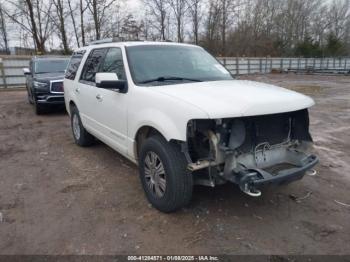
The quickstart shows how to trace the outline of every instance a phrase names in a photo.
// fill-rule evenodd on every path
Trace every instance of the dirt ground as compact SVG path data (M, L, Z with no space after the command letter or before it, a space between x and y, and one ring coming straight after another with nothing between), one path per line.
M0 254L7 254L299 254L350 254L350 205L350 180L350 77L340 76L310 76L284 75L252 76L246 78L275 84L296 90L312 96L317 104L311 110L311 130L315 143L315 151L320 158L316 176L305 176L303 180L282 187L265 190L261 198L253 198L244 194L234 185L230 184L214 188L196 187L191 206L172 214L163 214L152 208L145 199L138 177L138 170L134 165L104 144L99 143L89 148L78 147L73 142L68 115L59 110L43 116L36 116L32 108L26 101L26 93L22 91L0 92Z

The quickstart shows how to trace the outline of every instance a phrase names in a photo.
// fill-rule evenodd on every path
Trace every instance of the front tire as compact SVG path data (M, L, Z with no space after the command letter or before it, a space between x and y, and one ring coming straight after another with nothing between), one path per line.
M192 196L193 184L192 174L187 169L187 161L179 146L173 143L168 142L158 134L147 139L142 146L141 149L139 161L139 169L141 182L147 198L152 205L157 209L163 212L172 212L186 205L190 202Z
M83 147L89 146L93 144L94 142L94 138L91 134L87 132L82 123L79 113L78 109L74 106L72 107L71 108L71 125L74 139L76 144Z
M47 109L44 105L38 104L36 100L34 98L34 110L36 115L41 115L47 112L46 109Z

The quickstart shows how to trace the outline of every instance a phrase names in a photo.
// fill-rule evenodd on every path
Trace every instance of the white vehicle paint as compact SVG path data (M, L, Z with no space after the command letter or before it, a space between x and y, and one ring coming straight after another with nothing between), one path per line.
M141 146L137 144L137 138L139 131L146 127L150 127L160 133L168 142L177 141L186 149L189 143L189 129L194 129L197 124L192 124L193 120L215 120L216 127L227 128L226 119L230 119L228 134L236 130L242 130L242 125L238 119L261 116L276 116L278 120L278 114L287 114L289 125L288 137L285 142L275 145L270 141L264 143L262 154L268 153L261 157L259 152L261 145L256 145L254 152L242 154L235 160L230 154L237 148L236 143L242 144L245 137L249 135L243 126L244 134L231 135L229 143L219 145L224 134L214 130L201 131L207 138L210 143L210 150L214 155L214 159L209 161L200 159L188 164L188 168L193 171L225 164L225 169L220 174L227 180L234 181L229 176L236 165L237 161L252 168L266 167L288 160L288 162L305 169L305 165L299 163L310 157L302 153L296 155L288 152L290 148L297 146L299 142L291 138L296 131L292 131L292 121L301 120L306 123L300 125L306 128L305 132L298 135L306 138L301 140L311 140L308 131L308 115L298 116L299 112L312 106L314 102L310 97L279 87L267 84L255 82L229 79L198 82L186 79L179 81L172 79L170 83L166 83L164 79L156 80L157 84L149 85L137 80L136 71L142 72L147 71L147 66L139 69L137 64L133 64L128 52L128 47L140 47L138 51L152 47L161 47L192 48L203 52L202 48L190 45L158 42L120 42L94 45L78 49L75 53L84 53L83 57L74 77L68 76L64 81L65 100L67 111L71 114L73 104L79 111L82 125L89 133L98 138L132 161L138 163L138 151ZM96 73L96 82L84 80L89 79L88 68L83 72L84 64L94 64L86 61L89 56L94 57L93 52L100 52L104 54L99 70L109 61L108 52L114 52L120 56L124 65L124 79L118 79L117 73ZM205 68L206 64L201 65L199 59L189 66L196 67L198 72L213 70L229 77L229 72L215 61L211 69ZM104 81L114 83L127 83L127 87L119 90L97 87ZM247 186L241 178L243 182L239 184L244 192L251 195L259 195L258 191L241 187ZM317 162L317 158L312 158L307 168L311 167ZM192 135L191 139L196 139L196 135ZM267 179L262 171L258 171ZM231 150L224 149L231 146Z
M186 126L190 119L221 118L270 114L294 111L312 106L314 102L311 98L296 92L279 87L258 82L237 80L178 84L166 86L146 87L134 85L128 66L128 62L125 52L125 46L146 45L178 45L189 46L185 44L179 44L159 42L125 42L123 43L99 44L98 48L118 47L122 49L128 84L128 94L122 94L113 91L100 89L93 87L88 90L83 90L86 86L77 79L73 81L64 79L66 109L69 113L69 104L72 100L79 107L83 122L87 129L135 163L137 158L134 151L135 135L142 126L150 126L155 128L168 140L186 140ZM77 75L79 76L87 56L86 54L80 65ZM76 51L86 50L86 53L97 46L87 46ZM101 96L103 100L99 102L96 96Z
M156 91L184 101L201 109L207 113L208 117L213 119L220 118L236 117L260 115L294 111L313 106L314 102L311 98L290 90L275 86L257 82L242 80L225 81L205 82L187 84L158 87L151 87Z

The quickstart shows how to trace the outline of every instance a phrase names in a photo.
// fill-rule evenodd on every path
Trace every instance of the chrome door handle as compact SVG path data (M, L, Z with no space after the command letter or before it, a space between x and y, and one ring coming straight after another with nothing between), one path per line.
M96 98L98 101L102 101L102 97L99 93L98 95L97 93Z
M80 93L80 89L78 87L77 89L76 87L75 92L79 94Z

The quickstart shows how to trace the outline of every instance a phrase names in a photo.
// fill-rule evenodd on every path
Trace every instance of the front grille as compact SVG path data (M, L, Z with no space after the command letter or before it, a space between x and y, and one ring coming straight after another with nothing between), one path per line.
M62 93L64 92L63 85L63 81L51 81L51 92L54 93Z

